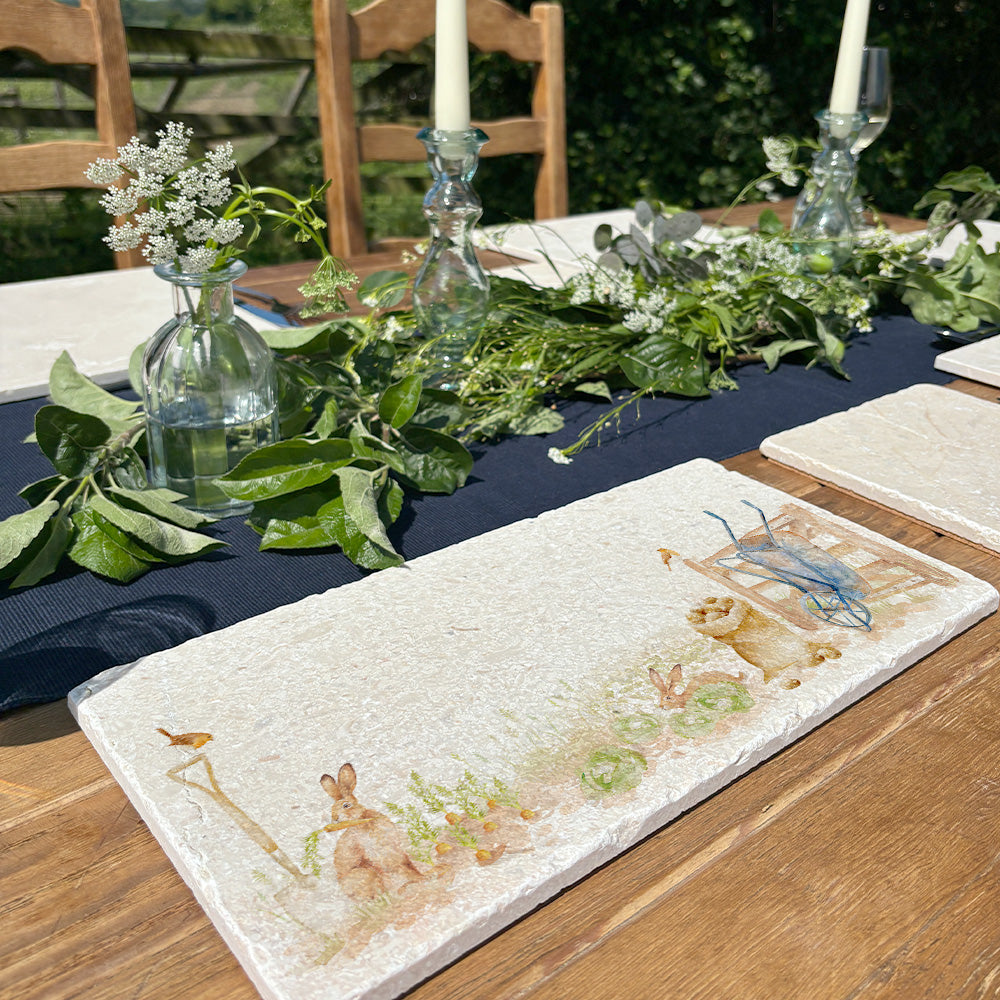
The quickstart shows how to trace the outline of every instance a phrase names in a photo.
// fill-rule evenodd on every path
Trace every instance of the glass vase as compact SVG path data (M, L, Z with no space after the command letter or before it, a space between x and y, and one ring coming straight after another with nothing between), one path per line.
M169 264L155 265L154 272L172 285L175 317L162 326L147 343L141 365L151 485L172 489L187 496L184 506L217 517L247 514L253 505L231 499L212 481L232 469L254 449L278 440L277 393L274 357L262 337L242 318L234 314L232 283L245 273L247 265L235 260L223 271L188 274Z
M423 212L429 223L431 238L429 247L414 282L413 307L417 325L424 337L431 341L429 349L438 360L441 373L437 381L442 387L451 388L448 373L465 355L474 343L486 318L489 304L489 281L476 256L472 241L472 231L482 212L482 203L470 183L478 167L479 151L489 137L475 127L461 132L424 128L416 135L425 145L433 183L424 199Z
M820 129L821 148L814 157L810 178L797 199L791 227L796 249L800 252L817 255L834 268L841 266L851 257L855 232L855 217L850 206L856 178L856 164L851 151L866 120L863 114L838 114L825 110L815 115Z

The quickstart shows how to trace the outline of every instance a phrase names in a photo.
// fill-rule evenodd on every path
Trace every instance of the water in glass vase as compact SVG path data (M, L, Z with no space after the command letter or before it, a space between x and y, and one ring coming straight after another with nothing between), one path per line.
M221 517L247 514L253 505L234 500L213 484L213 480L227 472L252 451L276 439L276 409L255 419L239 423L226 423L219 421L194 421L189 417L173 415L166 420L152 419L147 420L148 440L153 469L162 470L160 481L153 483L187 495L186 508Z

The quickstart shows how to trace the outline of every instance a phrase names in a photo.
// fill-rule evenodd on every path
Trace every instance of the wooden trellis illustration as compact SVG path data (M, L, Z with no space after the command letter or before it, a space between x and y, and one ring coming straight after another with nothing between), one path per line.
M848 527L836 524L793 504L783 504L777 517L767 519L774 538L779 543L784 539L806 540L853 569L870 588L864 599L877 615L889 608L897 618L904 611L907 600L919 599L919 591L928 586L950 587L956 582L952 576L908 555L872 539L862 537ZM773 611L805 629L819 629L823 623L804 609L794 588L777 580L757 578L719 564L717 560L737 556L738 548L730 543L702 560L684 559L685 565L710 578L724 581L726 587ZM761 526L739 537L740 544L749 547L759 546L766 538L765 529Z

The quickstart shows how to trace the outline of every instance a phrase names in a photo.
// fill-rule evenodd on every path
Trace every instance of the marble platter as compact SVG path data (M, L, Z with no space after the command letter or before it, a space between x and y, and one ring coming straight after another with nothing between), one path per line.
M83 729L265 998L304 1000L395 997L720 788L994 610L999 597L991 585L707 460L700 459L476 538L106 672L70 693L70 705ZM734 542L763 551L761 515L766 514L776 546L767 563L786 574L805 557L820 574L805 588L740 572Z
M1000 387L1000 335L994 335L983 340L946 351L936 356L934 368L989 385Z
M4 284L0 286L0 403L47 395L50 367L63 351L67 351L80 371L107 388L127 385L129 360L132 352L172 316L171 285L156 276L151 267L134 268ZM257 330L274 329L278 324L241 310L240 314Z
M997 458L997 444L1000 440L1000 405L946 387L921 383L771 436L759 446L765 456L992 551L1000 553L1000 462Z

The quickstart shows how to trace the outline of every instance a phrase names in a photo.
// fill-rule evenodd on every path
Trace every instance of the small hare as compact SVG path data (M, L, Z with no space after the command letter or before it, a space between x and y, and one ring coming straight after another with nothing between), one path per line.
M337 780L325 773L320 779L322 787L333 799L331 822L324 827L325 832L343 831L334 851L334 867L341 886L349 897L358 902L370 901L385 893L397 894L424 877L406 853L400 831L388 817L359 803L354 794L357 779L355 770L349 762L339 769Z
M735 675L717 671L704 672L687 683L682 691L678 691L678 687L683 681L681 664L675 664L665 680L653 666L649 668L650 681L660 693L659 707L665 709L682 709L694 693L701 687L708 684L724 682L743 683L746 678L742 671Z

